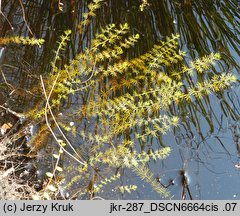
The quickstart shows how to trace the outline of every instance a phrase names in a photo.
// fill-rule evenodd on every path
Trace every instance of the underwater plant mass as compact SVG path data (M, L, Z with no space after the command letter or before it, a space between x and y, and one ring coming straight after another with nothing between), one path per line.
M235 34L239 34L239 18L234 1L218 1L208 8L204 8L201 1L142 1L126 4L120 1L95 0L89 1L39 1L38 4L26 2L2 2L0 49L1 91L0 109L1 113L0 156L2 181L11 189L7 196L1 199L181 199L238 199L240 188L231 188L231 181L237 182L239 161L238 157L239 151L239 66L236 60L239 56L239 40ZM226 180L230 185L224 189L219 188ZM125 12L115 12L117 5ZM40 23L37 17L47 17ZM21 7L22 14L14 13ZM200 15L204 10L206 21ZM25 189L19 193L19 189L23 184ZM38 7L42 7L43 13L39 14ZM139 24L141 17L147 18ZM36 17L31 17L29 13L34 13ZM162 15L157 11L161 8ZM8 178L13 182L9 185Z

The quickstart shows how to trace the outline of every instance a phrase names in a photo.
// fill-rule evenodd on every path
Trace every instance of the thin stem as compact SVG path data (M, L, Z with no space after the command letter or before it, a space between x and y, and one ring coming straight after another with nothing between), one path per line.
M46 99L45 115L46 123L48 127L54 138L60 147L62 147L62 146L51 127L51 125L50 125L47 113L47 109L49 109L51 115L55 123L63 136L65 140L69 143L68 139L67 139L61 130L52 112L51 108L49 104L49 96L52 94L50 94L47 96L46 90L43 81L41 74L40 76L41 84L43 89L44 95ZM79 163L83 165L85 165L85 161L82 159L80 160L78 159L70 153L64 148L62 148L65 153L67 154ZM73 148L71 144L69 145ZM77 154L80 158L79 154ZM74 150L76 153L75 149ZM81 161L82 160L84 161Z

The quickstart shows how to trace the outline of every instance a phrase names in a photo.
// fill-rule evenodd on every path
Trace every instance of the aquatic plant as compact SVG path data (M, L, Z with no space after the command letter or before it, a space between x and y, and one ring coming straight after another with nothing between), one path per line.
M92 198L106 186L116 182L120 176L120 171L124 169L132 170L137 176L151 185L154 190L164 197L170 198L170 192L156 181L154 174L147 164L152 160L165 159L171 152L171 148L164 146L157 147L145 144L152 140L158 140L172 128L178 126L179 117L167 113L173 104L177 106L186 103L191 104L193 100L199 99L213 92L220 92L236 81L236 77L230 73L211 76L207 76L216 62L220 60L220 53L213 53L190 62L189 66L184 63L185 53L179 49L178 40L180 35L174 34L157 44L149 51L142 55L132 58L127 57L127 49L134 49L140 38L139 34L131 34L129 25L125 23L120 25L110 24L97 33L89 46L79 53L67 64L63 64L62 57L67 44L71 39L71 31L67 30L60 38L54 58L51 62L52 70L45 76L40 77L45 105L42 101L26 114L29 118L40 119L40 121L45 118L46 124L42 126L32 141L33 145L32 151L42 148L47 141L46 126L59 146L58 154L53 154L55 165L52 171L46 173L49 180L43 191L43 196L47 199L53 198L60 189L66 190L76 184L82 185L71 197L81 197L87 194ZM68 115L69 119L78 119L77 127L67 127L58 114L64 112L62 105L67 99L77 96L82 97L77 107ZM96 0L88 6L89 11L84 15L83 20L78 27L81 41L95 12L102 4L103 0ZM26 44L35 44L39 45L44 41L18 37L1 39L4 44L12 42ZM63 167L59 165L64 159L63 154L70 156L78 165L70 164ZM131 184L122 186L116 186L120 192L130 192L136 190L136 186ZM58 178L58 172L62 175L64 170L66 179L69 174L74 173L70 180L66 182ZM200 75L202 76L202 82L186 82L188 75L193 79ZM78 138L74 144L67 136L70 130ZM143 8L147 6L147 1L143 1ZM112 172L115 168L118 172Z
M29 45L36 45L40 46L44 43L44 39L39 39L27 37L19 36L13 36L9 37L0 37L0 45L6 45L12 43L16 44Z
M164 197L170 197L168 190L159 184L147 165L150 160L165 159L172 150L168 147L162 147L158 149L141 145L151 139L157 139L168 132L172 127L178 127L178 116L171 116L166 114L172 104L191 103L195 98L199 99L213 92L222 91L236 81L236 77L231 74L224 74L215 75L200 82L193 83L189 87L184 83L185 73L194 78L199 74L207 74L215 63L220 59L220 53L213 53L193 61L188 66L183 63L185 53L179 49L178 42L179 34L173 35L155 46L148 52L135 58L129 59L124 57L126 50L134 47L139 38L139 34L129 35L130 27L126 23L118 26L110 24L95 36L90 46L61 68L57 66L57 61L61 59L59 54L70 38L70 31L66 31L61 38L56 56L52 63L52 71L42 83L45 97L47 102L45 108L37 114L38 117L45 116L49 128L59 146L63 143L67 146L61 148L80 163L74 177L62 187L65 189L80 181L85 187L80 188L74 195L81 196L90 192L91 198L106 184L112 182L106 180L103 184L103 175L108 175L108 179L115 179L114 174L110 174L108 170L112 168L131 169L143 180L149 183L153 189ZM76 143L71 143L65 135L55 115L61 110L61 103L70 96L77 94L83 96L87 94L87 99L79 104L78 109L68 116L83 120L79 122L80 130L75 132L81 140ZM56 133L53 129L56 125L62 137L61 141L56 137ZM69 165L64 171L69 172L74 168ZM178 72L173 65L182 65ZM137 189L134 187L126 186L125 190ZM86 184L86 179L90 179L91 184ZM75 151L71 155L69 151Z
M80 52L71 60L67 64L68 58L65 54L69 41L75 43L79 38L80 44L84 44L84 40L89 24L104 1L96 0L88 6L88 11L83 16L83 20L78 26L80 36L72 38L70 30L65 31L61 37L51 63L52 68L50 72L42 75L40 80L46 101L41 101L23 116L30 119L34 118L33 124L41 124L37 133L28 144L33 146L29 154L35 154L49 142L48 137L51 132L59 146L58 153L53 153L52 156L55 163L53 169L46 173L49 181L44 188L43 195L45 199L57 198L56 194L71 187L78 190L70 196L82 197L89 194L89 199L100 193L106 186L114 188L114 192L132 192L137 189L137 185L120 185L118 182L124 169L131 170L144 181L150 184L157 192L166 197L170 196L169 192L158 183L148 163L153 160L164 159L171 153L171 149L160 142L159 147L151 145L152 140L159 141L163 135L179 125L179 116L174 116L170 110L174 106L179 113L196 100L202 101L213 92L221 92L236 81L236 77L229 73L213 75L212 69L216 61L221 61L218 52L205 56L205 53L210 53L208 44L202 41L203 37L194 37L195 34L200 35L200 30L207 31L206 25L191 25L195 19L189 19L191 6L202 20L201 14L211 17L208 27L212 27L216 32L208 35L219 35L217 42L222 44L220 29L227 25L219 17L214 15L215 5L211 4L206 13L201 12L203 7L195 8L198 3L201 7L202 1L182 3L175 1L165 3L170 7L162 7L163 2L159 1L153 2L143 0L139 10L148 13L147 6L160 7L166 12L159 25L161 35L169 34L169 28L160 28L170 17L178 17L166 22L174 24L179 22L179 31L188 43L193 37L196 48L206 50L200 54L201 58L185 64L185 53L180 50L178 45L179 35L173 35L156 45L148 53L132 58L127 50L138 50L137 42L144 39L137 34L131 36L129 24L116 25L111 24L97 32L92 42ZM40 40L20 37L0 38L0 45L12 43L35 45L40 45L44 40ZM220 9L229 19L234 27L235 22L232 16L234 12L226 12L226 7L235 6L227 1L222 1L226 3ZM71 108L71 113L67 115L64 108L65 102L79 97L77 106ZM192 31L194 35L189 35L187 30L180 26L181 19L187 23L187 28L193 27L196 31ZM169 16L168 12L177 10L186 12ZM66 162L65 153L78 163L72 165L74 161ZM58 1L59 10L63 11L62 5ZM229 34L233 40L238 41L234 35ZM59 177L65 175L66 181Z
M140 11L144 11L145 8L150 5L148 1L149 0L142 0L142 4L139 6L140 10Z

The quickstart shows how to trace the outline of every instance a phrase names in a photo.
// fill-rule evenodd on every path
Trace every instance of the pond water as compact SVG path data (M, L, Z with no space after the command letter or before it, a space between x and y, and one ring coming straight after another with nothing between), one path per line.
M232 87L219 94L214 93L190 104L172 105L167 114L180 116L180 125L158 139L149 140L144 144L146 149L162 146L171 146L172 152L166 159L148 163L148 167L153 173L158 183L167 186L173 199L240 199L240 123L239 119L240 111L239 64L240 26L239 5L238 0L216 0L212 1L182 0L163 1L149 0L143 11L139 9L141 1L115 0L105 0L83 36L78 34L78 25L82 19L83 13L88 11L87 6L91 1L78 0L64 1L50 1L46 0L26 1L3 0L1 6L2 16L0 13L0 37L6 37L16 35L44 38L45 42L41 47L30 47L12 44L0 47L0 67L1 71L0 86L0 105L6 106L19 113L24 113L44 99L39 90L33 90L40 86L39 75L47 76L51 69L51 62L54 57L57 46L57 42L65 30L72 29L72 36L69 45L62 54L61 65L66 63L89 45L95 33L110 23L128 23L132 32L139 34L141 38L137 45L126 53L126 58L132 58L148 51L156 43L175 33L180 33L179 43L181 49L187 52L186 63L193 59L218 51L222 57L221 63L212 69L212 74L233 72L239 79ZM129 169L123 167L120 179L104 187L97 195L105 199L162 199L163 197L154 191L150 185L142 180L133 172ZM65 169L65 180L61 183L62 196L83 199L90 199L89 194L82 196L76 194L79 188L98 183L93 180L96 174L90 173L87 178L70 186L66 187L72 179L79 175L78 164L65 156L61 164ZM67 99L64 103L59 118L67 125L72 122L79 132L87 125L94 125L95 123L76 118L72 113L89 98L87 92L80 96L76 95ZM34 164L38 170L39 178L43 178L44 173L52 169L52 152L57 152L57 146L53 138L49 135L47 147L41 150ZM138 190L122 194L114 188L118 185L138 185ZM84 142L79 134L75 136L69 132L68 137L78 152L79 144ZM111 171L105 168L104 172L99 175L107 176ZM34 124L34 129L36 134L40 126ZM200 76L193 79L201 80Z

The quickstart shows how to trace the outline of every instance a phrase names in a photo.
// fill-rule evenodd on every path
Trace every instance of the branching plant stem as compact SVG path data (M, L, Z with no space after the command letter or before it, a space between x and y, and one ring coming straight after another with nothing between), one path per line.
M48 109L50 113L52 118L58 129L61 134L67 143L72 149L76 155L80 158L80 160L78 159L70 153L64 148L62 150L71 157L79 163L83 165L87 164L86 163L83 159L76 151L71 144L67 138L64 134L59 125L52 111L51 107L49 103L49 100L51 96L53 90L59 76L59 74L58 74L54 82L51 90L49 94L50 95L47 95L45 87L42 76L40 75L41 84L43 89L44 95L46 99L45 114L46 123L48 127L54 138L60 147L62 147L61 143L57 137L56 136L49 122L48 115Z

